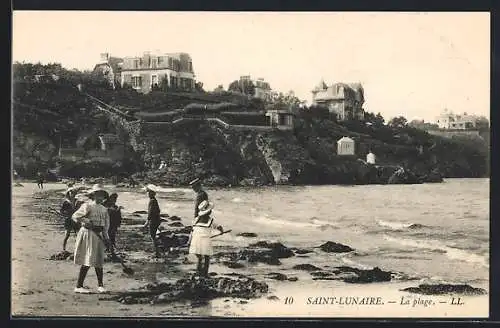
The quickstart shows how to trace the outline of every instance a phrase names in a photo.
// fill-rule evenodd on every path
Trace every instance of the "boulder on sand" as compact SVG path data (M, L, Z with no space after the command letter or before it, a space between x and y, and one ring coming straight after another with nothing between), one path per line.
M329 241L319 246L320 249L325 252L341 253L346 252L350 252L354 250L350 247L342 244Z
M214 254L214 258L224 261L236 262L237 261L246 261L250 263L257 263L255 262L264 263L270 265L281 265L280 258L286 258L294 256L293 251L282 244L278 242L259 241L259 242L250 245L249 248L243 249L236 252L223 252Z
M348 268L351 270L346 270L356 274L356 276L344 277L342 280L349 283L361 283L382 282L391 281L391 272L384 271L377 267L370 270L364 270L352 268Z
M288 258L294 256L294 252L293 251L282 244L278 242L259 241L259 242L252 244L250 244L250 247L263 248L270 249L272 255L277 258Z
M318 271L322 269L313 265L309 264L305 263L307 264L299 264L294 266L293 269L297 270L312 271Z
M267 284L257 281L252 278L240 275L236 277L223 276L219 277L202 278L197 276L193 276L177 280L175 283L151 283L138 290L126 292L122 292L117 295L100 300L112 300L127 304L152 304L169 303L177 301L197 301L201 299L208 300L223 297L254 298L267 293L269 288Z
M60 261L67 260L73 260L73 253L67 251L63 251L56 254L51 255L49 259L52 260L56 260Z
M223 261L222 264L229 268L236 269L240 268L244 268L245 267L242 263L230 261Z
M256 233L246 232L242 232L244 233L239 233L235 236L247 237L254 238L252 237L257 237L257 234Z
M410 287L402 289L402 291L427 295L457 294L470 295L483 295L487 293L484 289L480 288L476 288L466 284L460 284L456 285L450 284L422 284L417 287Z
M276 272L272 272L265 275L270 279L277 280L281 281L288 280L288 277L284 274Z

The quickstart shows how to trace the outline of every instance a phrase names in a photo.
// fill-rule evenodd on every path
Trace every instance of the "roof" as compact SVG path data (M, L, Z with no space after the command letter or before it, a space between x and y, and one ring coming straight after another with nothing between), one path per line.
M323 79L322 79L314 89L314 91L317 91L327 89L327 86Z
M353 144L354 140L348 137L345 137L345 136L341 138L337 141L338 143L343 142L352 142Z
M112 68L115 73L119 71L121 68L121 64L123 63L123 59L122 58L114 57L110 57L108 61L109 64Z
M99 137L102 143L107 144L120 144L122 143L118 136L114 134L100 134Z
M354 83L350 83L348 84L352 89L356 91L361 90L363 90L362 84L358 82Z
M94 68L100 67L105 65L110 66L115 73L120 71L121 67L122 62L123 64L123 59L118 57L108 57L110 58L106 61L102 61L96 64Z

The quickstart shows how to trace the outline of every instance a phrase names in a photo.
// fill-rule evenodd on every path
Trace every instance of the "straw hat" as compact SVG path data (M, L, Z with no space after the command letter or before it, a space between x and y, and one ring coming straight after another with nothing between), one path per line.
M149 184L145 186L142 189L143 191L150 192L150 191L156 193L158 188L154 185L153 184Z
M91 189L86 193L89 194L93 194L100 191L106 193L108 193L107 192L101 184L94 184Z
M206 201L202 201L198 206L198 215L201 216L210 213L213 209L214 208L213 204L212 204L205 200Z

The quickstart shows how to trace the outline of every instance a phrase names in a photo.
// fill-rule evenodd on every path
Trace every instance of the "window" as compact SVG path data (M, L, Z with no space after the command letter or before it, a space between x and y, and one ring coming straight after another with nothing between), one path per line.
M137 68L135 69L139 68L139 61L140 60L136 59L134 61L134 68Z
M132 79L132 84L133 88L141 88L142 86L142 77L140 76L133 76Z
M157 68L158 64L158 59L154 58L153 57L151 64L152 68Z

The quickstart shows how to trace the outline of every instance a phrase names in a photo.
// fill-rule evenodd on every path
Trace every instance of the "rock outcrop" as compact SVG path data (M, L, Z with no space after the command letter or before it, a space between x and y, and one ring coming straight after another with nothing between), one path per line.
M146 304L156 304L169 303L179 301L191 301L208 300L223 297L254 298L264 295L268 292L268 285L251 278L243 276L227 276L204 278L196 276L180 279L173 283L151 283L137 290L118 293L118 295L103 299L117 301L124 304L135 304L139 303Z
M124 90L114 91L95 86L89 92L108 101L125 103L116 106L132 107L148 102L150 116L168 109L166 115L188 113L195 109L200 117L193 121L184 121L173 125L127 119L122 115L104 112L91 100L73 86L62 83L50 84L32 84L24 82L16 86L14 110L14 167L22 177L33 177L38 169L59 168L63 177L120 175L132 175L136 181L175 186L185 185L195 177L202 177L206 186L256 186L272 184L387 184L394 173L394 167L408 162L408 175L404 177L394 176L389 183L441 182L442 175L452 177L471 177L486 176L489 149L472 141L449 140L416 131L396 131L388 126L368 127L362 122L336 122L302 113L296 116L294 130L237 128L203 120L203 108L210 104L210 109L239 111L258 110L246 104L217 103L220 99L214 93L195 96L137 95ZM126 143L126 160L108 167L100 166L98 162L70 163L71 159L58 162L57 155L61 135L67 136L67 143L89 128L98 133L112 133ZM349 136L356 141L356 154L352 156L336 156L336 141L343 136ZM372 167L359 160L365 156L368 148L373 149L382 162L392 164ZM415 148L422 145L428 148L421 155ZM166 169L158 169L162 159L167 163ZM172 103L178 104L174 112Z
M458 285L450 284L422 284L416 287L410 287L402 289L402 291L413 293L428 295L458 294L467 295L483 295L487 293L484 289L480 288L476 288L466 284L456 284Z

